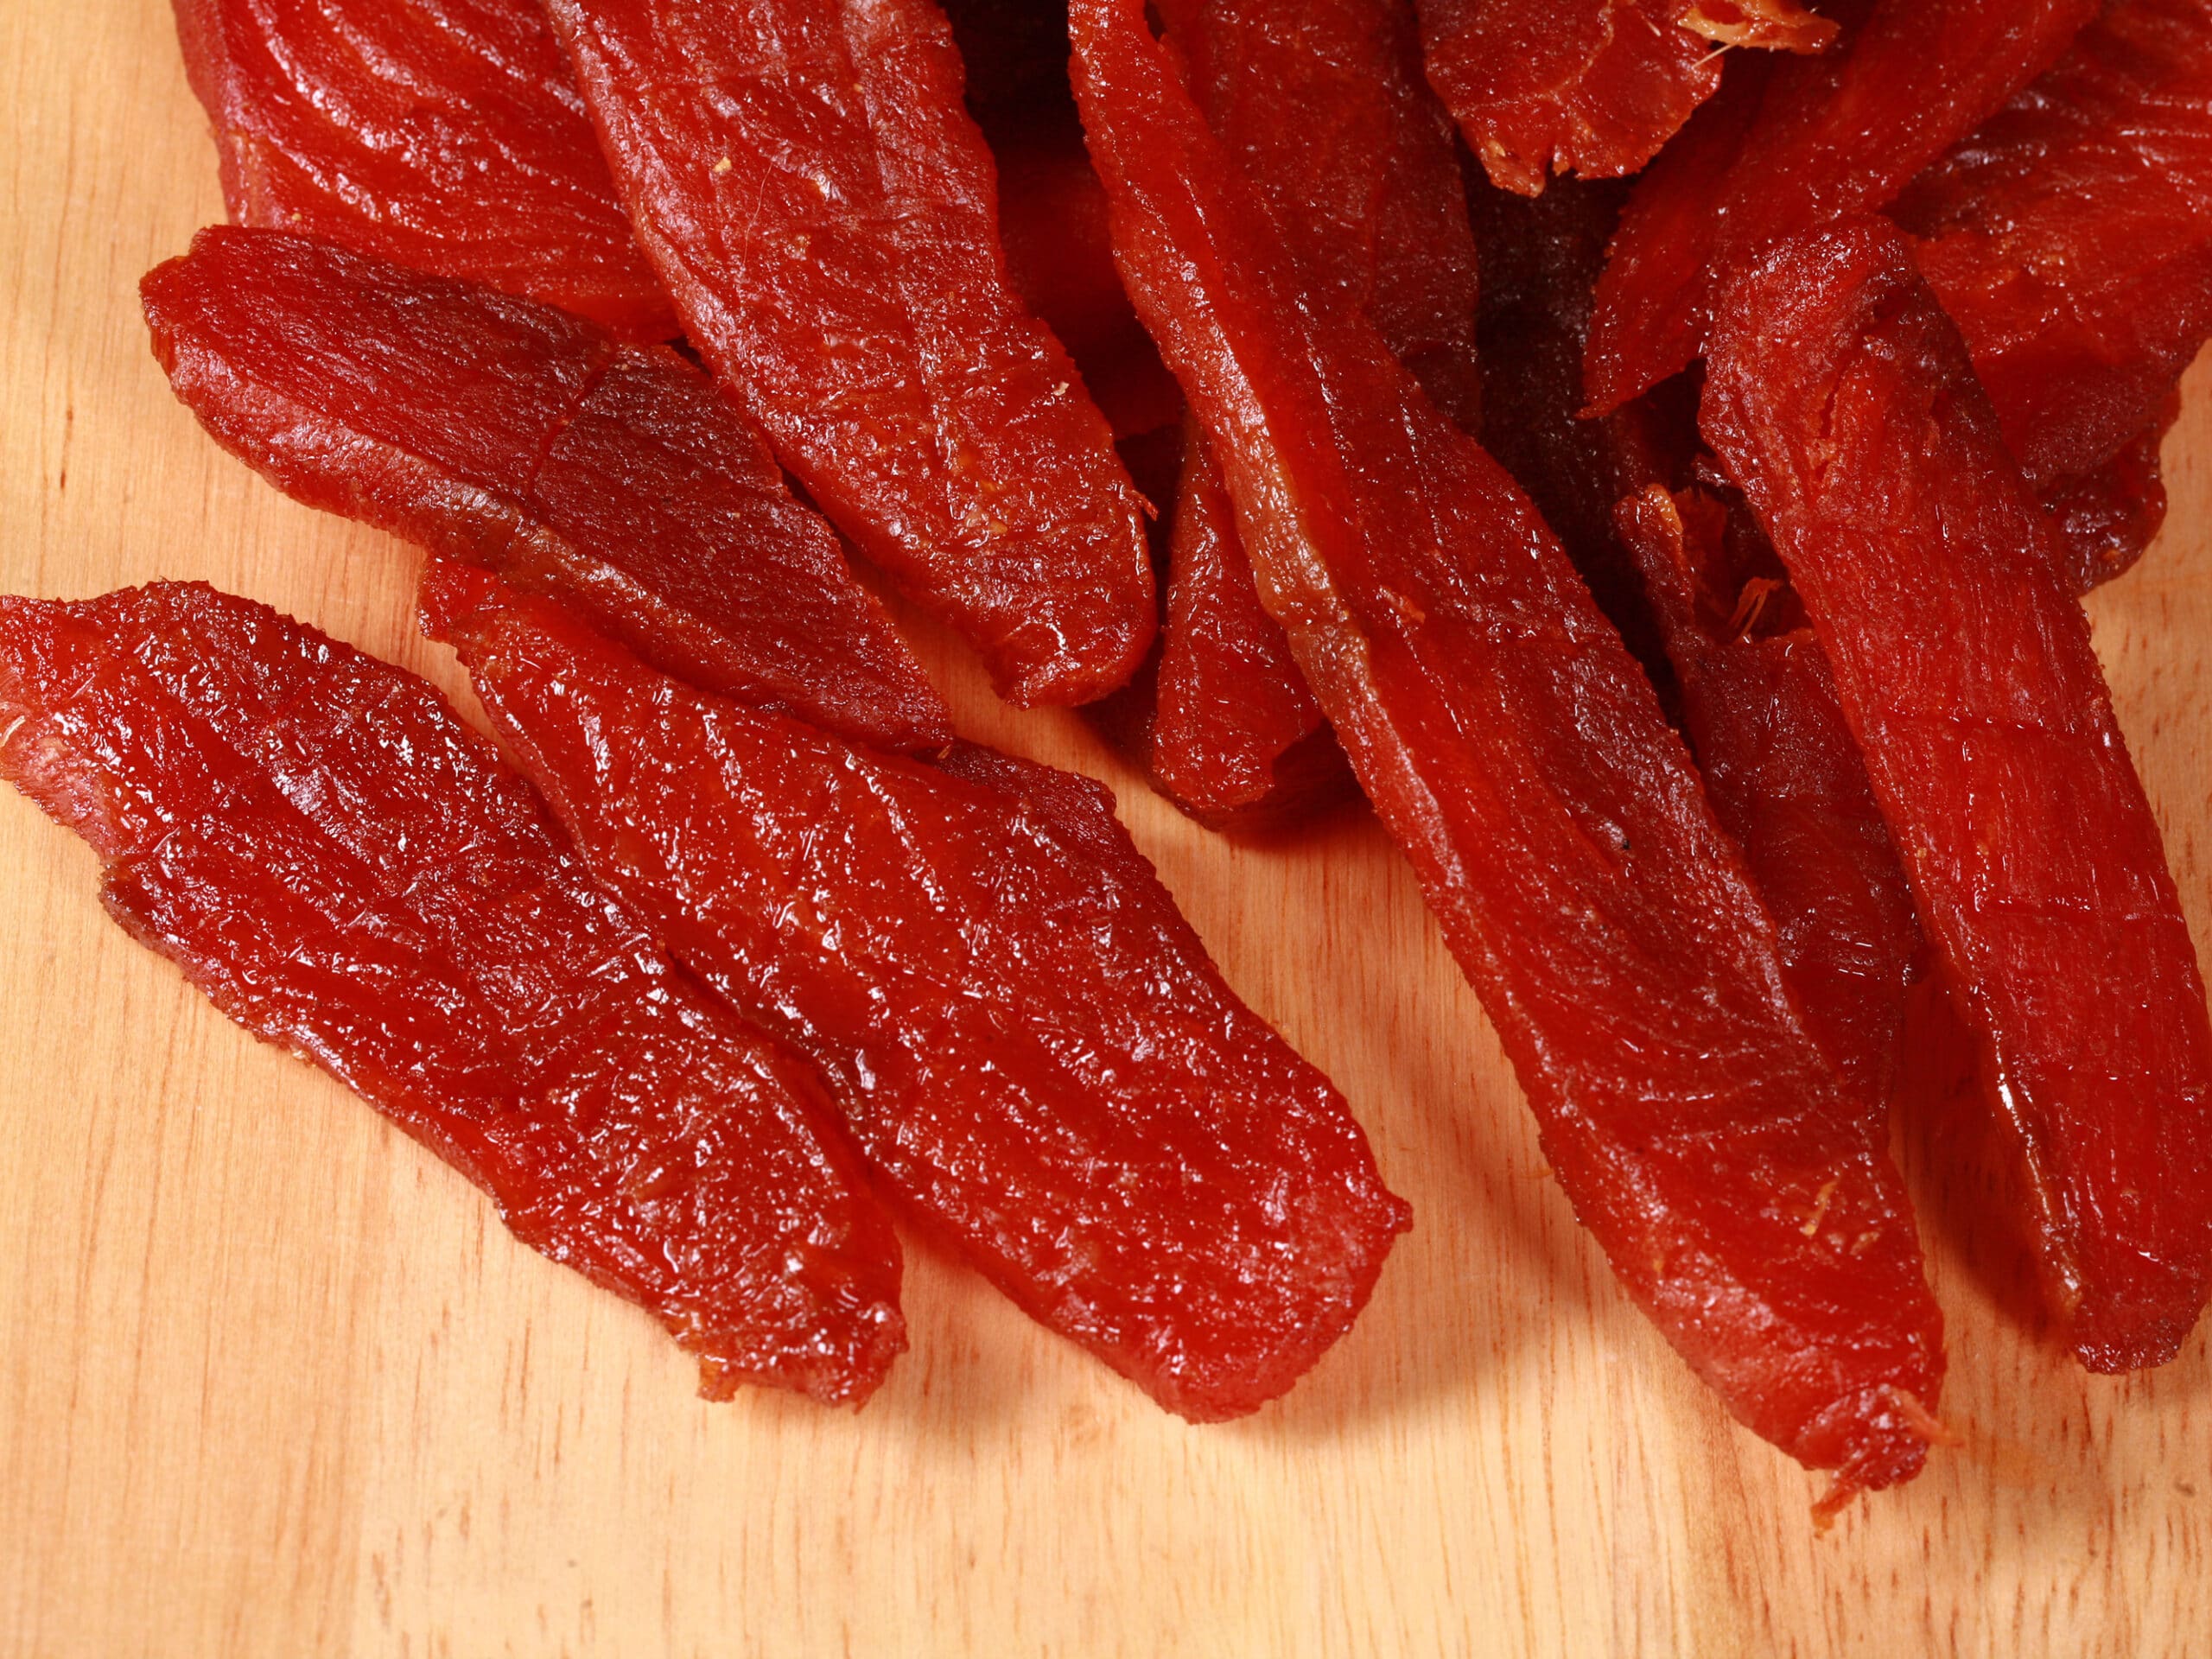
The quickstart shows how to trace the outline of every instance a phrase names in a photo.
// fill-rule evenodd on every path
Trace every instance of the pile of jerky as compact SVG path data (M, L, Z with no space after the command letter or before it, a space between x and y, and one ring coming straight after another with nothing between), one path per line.
M421 620L469 669L497 747L423 683L242 599L168 583L80 603L0 599L0 772L101 850L109 909L247 1027L324 1065L486 1186L520 1237L658 1313L720 1394L747 1380L859 1402L904 1348L895 1213L944 1238L1026 1310L1195 1421L1247 1413L1289 1388L1353 1323L1408 1216L1338 1093L1235 996L1091 782L966 743L853 556L971 645L1010 703L1077 705L1185 812L1226 834L1285 834L1357 789L1397 842L1514 1062L1562 1188L1629 1292L1735 1416L1834 1483L1823 1509L1915 1474L1936 1441L1944 1342L1888 1129L1911 990L1932 978L1971 1037L2052 1313L2084 1366L2120 1372L2172 1359L2212 1288L2212 1024L2176 888L2092 649L2081 594L2128 569L2164 519L2158 448L2212 319L2212 0L893 0L858 10L814 0L431 0L401 18L367 0L175 0L185 60L214 128L231 217L143 283L155 353L208 432L283 491L427 547Z

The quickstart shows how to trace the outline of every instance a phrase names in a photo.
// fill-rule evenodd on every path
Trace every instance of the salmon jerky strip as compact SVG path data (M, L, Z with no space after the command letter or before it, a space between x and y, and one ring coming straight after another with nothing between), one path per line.
M1843 49L1815 58L1746 64L1731 71L1731 83L1637 184L1602 279L1586 362L1586 390L1593 410L1611 410L1671 376L1702 353L1719 287L1744 263L1778 239L1848 213L1884 207L1920 172L2052 64L2098 8L2096 0L1847 0L1831 10L1851 24Z
M635 906L673 956L821 1067L864 1155L887 1191L953 1244L1025 1311L1129 1376L1166 1408L1200 1421L1247 1413L1287 1389L1351 1326L1408 1213L1382 1183L1364 1136L1335 1089L1234 996L1094 783L962 746L939 766L861 751L797 721L703 695L655 673L550 606L459 567L434 566L423 595L426 627L456 647L496 728L574 835L597 877Z
M728 694L784 708L857 739L899 750L940 747L951 737L950 715L879 604L855 580L834 531L792 497L771 456L705 377L671 350L628 346L569 315L298 237L216 228L143 280L141 293L155 350L178 394L219 442L296 499L382 527L563 600L671 671Z
M672 308L637 245L566 59L535 0L410 0L406 5L318 3L318 0L174 0L188 75L214 129L228 213L234 224L310 234L435 274L474 281L583 315L626 339L666 340L679 331Z
M1077 92L1116 214L1116 243L1133 296L1211 433L1260 586L1380 815L1409 858L1454 954L1481 996L1536 1112L1550 1166L1630 1293L1739 1419L1811 1466L1840 1471L1834 1498L1910 1477L1923 1463L1942 1364L1940 1330L1899 1177L1789 996L1774 926L1641 674L1535 512L1491 460L1435 410L1363 320L1298 303L1298 281L1175 76L1137 0L1077 0Z
M919 605L950 625L979 651L1001 694L1018 704L1076 704L1106 696L1136 671L1157 625L1140 498L1115 453L1111 432L1058 340L1014 296L1000 245L992 158L962 99L963 66L935 0L764 0L738 14L677 0L552 0L549 11L573 61L640 240L696 344L723 385L826 514Z
M1963 343L1888 221L1864 217L1782 244L1734 284L1709 364L1702 424L1782 554L1834 670L1838 691L1961 1013L1982 1045L1982 1079L2026 1166L2027 1230L2037 1247L2051 1302L2084 1365L2109 1372L2171 1359L2199 1316L2212 1268L2212 1039L2198 966L2152 812L2117 728L2083 613L2057 574L2053 531L2010 455Z
M593 881L527 786L426 683L251 603L195 585L162 583L79 604L0 598L0 772L101 855L104 904L125 931L172 960L231 1020L322 1067L490 1193L523 1242L651 1311L701 1363L704 1392L725 1397L741 1380L791 1389L830 1403L864 1400L904 1345L899 1244L801 1061L732 1019L664 958L636 921Z
M1532 200L1475 184L1470 190L1485 270L1484 363L1495 452L1535 500L1604 607L1671 692L1716 815L1738 845L1776 925L1789 978L1821 1043L1870 1113L1883 1112L1900 1065L1909 978L1921 944L1909 890L1821 654L1775 557L1741 507L1698 483L1694 400L1672 386L1604 417L1580 421L1582 351L1605 241L1617 219L1620 188L1566 180Z
M1819 53L1834 41L1837 24L1785 0L1418 0L1429 74L1494 185L1527 195L1539 194L1554 172L1596 178L1620 176L1641 170L1720 84L1722 48L1747 47Z
M2212 332L2212 6L2204 0L2120 0L2085 29L2063 60L1916 181L1894 215L1924 241L1916 251L1922 270L1964 334L2014 456L2037 486L2097 472L2158 423L2181 376Z
M1210 126L1273 213L1277 228L1299 263L1310 298L1365 314L1448 414L1470 429L1479 418L1480 377L1476 359L1477 264L1449 120L1423 80L1413 17L1397 0L1327 0L1302 7L1294 29L1267 0L1170 0L1161 10ZM1176 511L1149 764L1155 777L1187 810L1213 824L1281 823L1332 798L1344 774L1319 708L1304 685L1281 630L1261 605L1204 433L1193 430Z

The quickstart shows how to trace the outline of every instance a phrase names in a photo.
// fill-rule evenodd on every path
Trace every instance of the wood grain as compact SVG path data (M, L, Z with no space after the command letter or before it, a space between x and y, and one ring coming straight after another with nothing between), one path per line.
M2206 1335L2157 1376L2087 1378L2011 1303L2001 1245L1962 1249L1959 1198L1977 1179L1935 1131L1907 1131L1954 1353L1945 1414L1964 1437L1912 1487L1856 1508L1826 1537L1809 1524L1815 1482L1726 1419L1619 1295L1551 1182L1495 1041L1372 821L1350 813L1290 848L1232 848L1166 810L1067 717L1009 717L957 649L917 629L970 733L1101 775L1236 985L1344 1086L1418 1216L1363 1324L1289 1400L1242 1425L1183 1426L937 1257L915 1261L908 1300L915 1346L878 1401L856 1416L767 1396L702 1404L689 1365L645 1318L512 1243L475 1191L319 1073L246 1038L103 918L90 854L11 793L0 804L0 1652L10 1656L1165 1654L2201 1655L2212 1649L2206 1533L2212 1453ZM207 442L166 391L137 317L135 279L220 213L212 153L160 0L18 0L0 28L0 590L77 597L156 576L200 577L258 597L453 686L452 664L413 633L408 549L288 503ZM2212 374L2200 368L2171 461L2174 522L2139 571L2094 604L2098 640L2201 938L2212 937Z

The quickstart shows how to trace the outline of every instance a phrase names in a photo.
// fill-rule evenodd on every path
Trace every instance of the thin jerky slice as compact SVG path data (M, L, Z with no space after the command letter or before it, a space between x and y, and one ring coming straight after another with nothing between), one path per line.
M2015 457L2037 484L2096 472L2148 429L2212 330L2212 6L2204 0L2118 0L2084 31L2064 59L1915 183L1897 216L1927 241L1916 251L1922 270L1966 338Z
M1446 412L1471 429L1478 420L1481 380L1476 356L1477 261L1449 121L1423 82L1412 16L1393 0L1332 0L1302 9L1296 29L1285 29L1279 7L1253 0L1169 0L1160 7L1209 124L1270 208L1278 232L1299 264L1307 300L1366 315ZM1203 821L1224 825L1280 824L1337 795L1347 774L1279 626L1263 611L1204 435L1194 434L1177 507L1150 768L1167 793Z
M1833 9L1853 27L1846 51L1754 67L1740 96L1731 91L1679 155L1670 150L1639 181L1610 253L1587 353L1586 385L1592 410L1608 411L1673 375L1701 353L1719 288L1736 268L1781 238L1847 213L1885 206L1921 171L2051 65L2097 9L2096 0L1853 0Z
M1720 84L1720 48L1746 46L1814 54L1833 43L1838 27L1787 0L1419 0L1429 75L1492 181L1499 188L1535 196L1554 172L1609 178L1637 172L1650 160Z
M1146 653L1157 619L1140 500L1114 452L1111 432L1059 343L1014 296L1000 247L991 156L962 101L962 67L945 19L931 0L840 9L805 0L765 0L739 16L671 0L554 0L550 11L574 62L639 234L696 343L721 382L826 513L912 597L976 646L1002 696L1020 704L1087 702L1126 681Z
M534 0L410 0L406 5L333 5L327 0L174 0L188 77L214 128L228 212L234 224L312 234L425 271L471 280L574 311L631 339L664 340L679 332L672 308L638 248L564 55Z
M701 1363L704 1392L722 1398L745 1380L849 1403L872 1393L904 1344L897 1238L837 1137L830 1107L797 1058L734 1020L664 958L635 920L594 883L528 788L429 684L253 603L195 585L162 583L79 605L0 597L0 772L100 854L107 910L245 1028L321 1066L489 1192L519 1239L652 1312Z
M224 446L297 499L385 528L561 599L671 672L728 695L779 705L858 740L901 749L942 747L951 736L949 714L876 601L855 579L834 531L791 497L775 463L705 377L671 350L628 346L582 320L472 284L430 277L310 239L219 227L200 232L190 254L156 268L141 286L154 347L179 396Z
M1900 1066L1910 979L1921 944L1910 893L1818 642L1800 619L1768 620L1791 596L1770 577L1738 581L1727 551L1727 506L1703 491L1676 496L1653 484L1618 505L1622 537L1643 571L1681 691L1685 726L1716 814L1739 847L1780 931L1780 956L1808 1023L1877 1125L1882 1124Z
M554 609L456 567L439 566L425 588L426 626L456 646L492 718L607 884L641 910L671 952L821 1067L879 1179L1035 1319L1084 1346L1175 1411L1198 1421L1247 1413L1290 1387L1352 1323L1408 1212L1382 1184L1363 1135L1334 1089L1236 998L1111 813L1110 797L1090 781L980 751L957 748L942 768L859 751L797 721L704 696L655 674Z
M1417 28L1402 0L1306 0L1291 29L1272 0L1161 0L1159 9L1207 124L1266 204L1302 273L1308 301L1334 303L1364 314L1444 410L1471 431L1479 421L1480 383L1475 351L1478 264L1450 120L1423 79Z
M2054 531L2025 486L1961 341L1888 221L1862 218L1784 243L1732 286L1709 365L1703 424L1782 553L1834 671L1839 692L1961 1014L1982 1046L1984 1083L2021 1149L2031 1193L2029 1221L2056 1309L2086 1366L2119 1371L2171 1359L2199 1315L2212 1268L2212 1037L2198 966L2153 818L2115 722L2082 611L2056 575Z
M1160 785L1190 814L1217 827L1264 828L1278 825L1341 793L1351 780L1319 704L1300 675L1282 628L1262 606L1211 448L1195 428L1188 432L1170 545L1171 575L1147 760Z
M1839 1470L1837 1497L1909 1477L1923 1463L1942 1364L1940 1331L1900 1181L1860 1104L1844 1088L1788 994L1775 928L1641 675L1541 520L1493 461L1423 397L1372 327L1356 317L1304 309L1262 212L1207 133L1135 0L1080 0L1073 8L1077 96L1116 209L1117 244L1132 294L1209 428L1268 602L1382 819L1409 856L1450 945L1482 996L1537 1114L1552 1168L1638 1304L1745 1422L1811 1465Z
M1484 262L1485 437L1552 524L1599 602L1673 697L1716 814L1738 844L1779 931L1782 961L1810 1025L1862 1103L1877 1114L1885 1106L1899 1067L1910 972L1921 946L1910 893L1816 643L1805 630L1779 563L1740 507L1689 484L1697 468L1694 397L1674 385L1600 419L1580 420L1581 360L1596 283L1623 193L1618 185L1563 180L1534 200L1472 183L1469 196Z

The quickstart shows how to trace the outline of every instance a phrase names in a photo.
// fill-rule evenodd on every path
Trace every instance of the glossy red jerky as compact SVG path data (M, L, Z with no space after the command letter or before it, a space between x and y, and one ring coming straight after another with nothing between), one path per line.
M1446 412L1471 429L1479 418L1480 375L1476 356L1477 261L1449 121L1423 81L1413 16L1393 0L1332 0L1301 10L1296 29L1285 29L1279 7L1250 0L1168 0L1160 8L1210 126L1262 197L1299 266L1306 299L1366 315ZM1177 506L1150 767L1167 793L1204 822L1250 827L1293 820L1338 793L1348 779L1337 747L1276 624L1261 607L1226 497L1201 435L1193 442Z
M1168 795L1201 821L1223 827L1267 828L1299 817L1343 792L1350 779L1319 704L1300 675L1282 628L1262 607L1217 464L1202 434L1189 432L1170 545L1171 581L1156 682L1156 707L1146 755L1154 777Z
M1446 413L1471 431L1478 420L1480 382L1474 349L1478 270L1450 121L1424 80L1415 22L1402 0L1307 0L1290 29L1273 0L1161 0L1159 8L1207 124L1266 203L1301 273L1308 299L1326 298L1366 315Z
M1790 596L1757 578L1738 582L1724 550L1726 508L1697 492L1677 498L1655 485L1618 504L1622 538L1643 568L1681 690L1686 728L1716 814L1739 847L1780 932L1781 957L1808 1022L1860 1102L1881 1125L1899 1071L1910 980L1921 943L1910 893L1840 705L1825 654L1801 619L1772 626L1760 613Z
M1779 238L1848 213L1885 206L1921 171L2053 63L2097 8L2096 0L1853 0L1836 13L1863 21L1841 52L1778 62L1767 75L1750 74L1744 94L1729 93L1693 143L1663 156L1637 185L1602 279L1586 363L1586 388L1593 409L1608 411L1674 374L1701 353L1719 287L1734 269Z
M1110 798L1089 780L964 747L939 767L860 752L796 721L704 696L650 671L552 608L449 566L425 585L426 626L456 646L490 715L607 885L639 907L669 950L821 1066L879 1178L1034 1318L1085 1346L1173 1410L1199 1421L1247 1413L1288 1388L1351 1324L1408 1213L1381 1183L1364 1136L1334 1090L1235 997L1110 812Z
M2064 60L1914 184L1897 216L1928 242L1917 251L1922 270L1966 338L2015 457L2037 484L2097 470L2145 431L2212 331L2212 3L2205 0L2118 0L2083 32Z
M1535 512L1486 454L1437 412L1362 319L1300 308L1296 280L1146 26L1140 0L1077 0L1077 93L1116 213L1116 241L1133 296L1210 429L1261 586L1377 810L1410 858L1451 946L1484 1000L1537 1114L1552 1168L1630 1293L1744 1421L1814 1466L1840 1470L1838 1495L1904 1478L1921 1465L1942 1367L1940 1332L1898 1176L1787 994L1776 931L1641 675Z
M1722 48L1743 46L1818 53L1834 42L1837 26L1786 0L1428 0L1419 3L1429 75L1495 185L1524 194L1539 194L1553 172L1612 178L1641 169L1720 84Z
M524 784L428 684L254 604L196 585L158 584L79 605L0 598L0 772L101 855L105 905L126 931L168 957L233 1020L327 1070L489 1192L523 1242L652 1311L702 1363L703 1390L720 1398L745 1380L793 1389L829 1402L865 1399L904 1345L898 1241L835 1131L832 1109L799 1061L737 1021L665 961L641 928L591 880Z
M407 5L332 5L325 0L174 0L187 71L214 128L228 212L235 224L315 235L418 269L562 306L632 339L664 340L679 332L673 311L638 247L565 59L535 0L410 0Z
M179 395L223 445L296 499L377 524L562 599L672 672L730 695L783 706L847 735L893 748L937 747L951 739L950 715L879 605L855 580L834 532L791 497L776 465L704 376L666 348L627 346L581 320L474 285L429 277L304 238L219 228L201 232L190 254L152 271L141 287L155 349Z
M764 0L739 15L669 0L552 0L550 11L574 61L639 236L696 343L728 391L830 517L912 597L976 646L1001 694L1016 703L1084 703L1129 678L1155 630L1154 592L1138 498L1115 453L1110 431L1058 341L1014 296L1000 247L991 156L962 99L962 67L944 16L931 0L844 8L811 0Z
M1795 601L1771 583L1782 572L1772 558L1732 558L1725 510L1702 491L1685 497L1691 522L1686 526L1669 489L1694 473L1695 405L1672 387L1598 420L1579 420L1581 359L1596 282L1623 191L1618 186L1568 180L1532 200L1475 184L1469 194L1485 268L1483 329L1487 440L1554 527L1601 606L1676 704L1716 814L1738 845L1779 931L1782 959L1807 1018L1861 1103L1878 1112L1888 1100L1903 1039L1906 979L1920 943L1909 893L1815 642L1786 615Z
M1903 237L1884 219L1859 219L1782 245L1732 287L1710 359L1703 424L1782 552L1834 671L1838 690L1961 1014L1982 1046L1984 1084L2019 1143L2033 1195L2030 1222L2054 1302L2085 1365L2104 1371L2156 1364L2173 1357L2202 1309L2212 1263L2212 1041L2198 967L2152 813L2117 728L2082 613L2056 575L2052 530L2011 460L1960 336L1916 272Z

